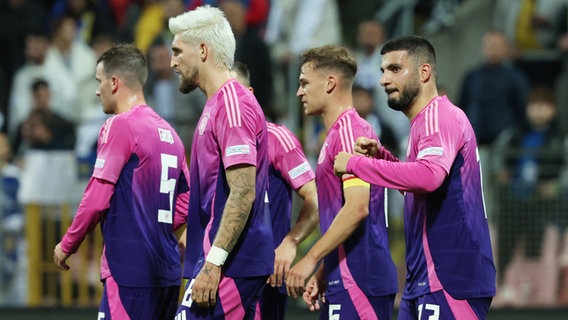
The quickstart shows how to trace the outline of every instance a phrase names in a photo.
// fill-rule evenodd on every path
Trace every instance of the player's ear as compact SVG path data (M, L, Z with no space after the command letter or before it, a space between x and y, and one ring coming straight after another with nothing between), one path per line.
M200 46L200 58L202 62L205 62L207 58L208 54L208 47L205 43L201 43Z
M426 63L425 63L421 65L418 71L420 80L424 83L430 80L430 78L432 75L432 68L430 64Z
M111 90L113 94L118 90L119 84L119 78L117 76L113 75L112 74L110 82L111 84Z
M326 93L329 93L333 91L337 84L337 79L334 75L330 75L327 77L326 84Z

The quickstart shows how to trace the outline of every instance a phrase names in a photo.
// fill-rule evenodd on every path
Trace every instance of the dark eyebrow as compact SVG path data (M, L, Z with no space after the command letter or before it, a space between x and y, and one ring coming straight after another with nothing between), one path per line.
M383 71L383 73L385 69L400 68L401 68L401 64L397 63L393 63L388 65L387 64L386 68L382 68L381 66L381 71Z

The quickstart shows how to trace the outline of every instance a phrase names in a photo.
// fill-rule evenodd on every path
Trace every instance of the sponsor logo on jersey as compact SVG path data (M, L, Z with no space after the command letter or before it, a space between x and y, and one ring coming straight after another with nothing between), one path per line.
M225 152L227 157L231 156L238 155L250 154L250 146L248 145L237 145L235 146L227 147Z
M104 159L98 158L97 158L94 166L95 168L102 169L104 167L105 161Z
M417 156L417 159L419 159L427 155L432 155L441 156L443 153L443 148L441 147L430 147L420 151Z
M310 166L308 162L307 161L290 170L289 171L288 173L291 179L295 179L300 176L304 173L310 171Z

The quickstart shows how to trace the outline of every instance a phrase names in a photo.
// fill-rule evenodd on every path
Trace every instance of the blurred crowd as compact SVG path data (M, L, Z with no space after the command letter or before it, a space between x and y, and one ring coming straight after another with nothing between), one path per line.
M64 203L77 204L96 158L96 141L100 127L109 115L104 114L95 93L97 85L94 75L97 58L116 42L132 42L148 56L149 76L145 89L149 105L176 128L188 151L195 126L205 102L205 95L197 90L186 96L178 92L178 78L170 67L170 48L172 37L166 24L169 18L201 5L219 6L225 13L237 40L236 60L248 65L254 92L268 119L286 124L301 137L308 157L317 156L322 140L322 124L303 117L294 94L297 88L298 57L306 49L327 44L343 44L352 49L359 64L353 93L357 111L373 125L383 144L397 156L404 158L409 125L406 116L387 107L385 94L379 84L382 43L406 30L400 23L407 12L412 14L412 32L429 36L453 26L455 11L468 0L391 1L321 0L0 0L0 148L0 234L3 248L0 263L0 292L22 289L15 282L18 265L25 264L23 249L24 208L26 204L55 205ZM488 27L481 42L482 61L455 82L461 84L454 100L466 112L476 132L482 164L485 200L488 215L495 232L493 238L499 278L496 305L568 305L568 211L567 132L559 124L560 115L567 110L558 100L558 79L564 74L564 62L568 47L568 0L498 0L493 3L493 24ZM402 196L394 191L392 205L395 217L401 214Z

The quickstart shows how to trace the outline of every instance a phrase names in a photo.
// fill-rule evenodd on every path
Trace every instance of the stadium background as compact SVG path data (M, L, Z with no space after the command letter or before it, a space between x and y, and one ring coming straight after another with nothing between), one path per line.
M71 266L78 270L75 274L60 275L50 264L50 254L59 229L63 229L69 220L64 218L50 219L51 211L55 210L57 216L63 217L70 212L71 206L26 206L27 219L35 214L35 219L36 229L28 230L26 236L29 243L37 242L41 245L31 249L39 260L29 264L26 272L29 282L37 282L27 289L33 292L38 284L44 294L28 294L28 300L22 305L12 305L4 301L11 300L3 294L0 295L0 319L93 319L97 313L95 307L100 289L96 280L86 276L94 274L90 264L81 265L86 261L97 261L96 257L91 257L88 253L88 243L96 249L101 241L94 236L94 240L83 244L77 259ZM451 99L457 95L460 83L466 71L479 63L482 34L491 27L494 1L488 0L454 1L458 4L452 12L454 23L442 27L427 36L437 49L439 82L443 85ZM568 319L568 309L564 306L552 304L546 307L538 306L503 306L492 310L487 319ZM565 71L558 79L557 90L561 126L566 128L568 123L568 89L568 76ZM403 261L403 247L400 221L391 222L393 254L398 263L400 272L404 272ZM305 310L301 304L291 301L288 319L316 319L317 317ZM290 126L298 128L303 125L305 120L301 117L296 105L288 110ZM356 0L340 1L342 7L358 5ZM419 24L420 17L412 16L413 25ZM48 241L42 238L44 234L51 235L52 240ZM29 276L33 270L37 271L35 279ZM568 225L568 213L564 212L566 216L564 223ZM408 25L402 25L402 29L413 27ZM491 197L500 197L497 193Z

